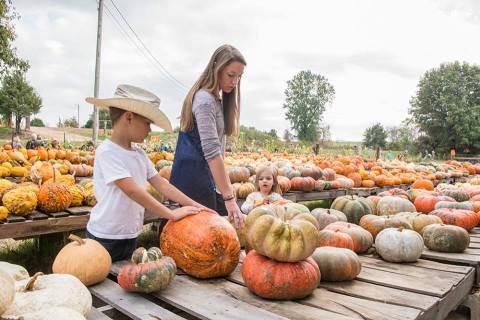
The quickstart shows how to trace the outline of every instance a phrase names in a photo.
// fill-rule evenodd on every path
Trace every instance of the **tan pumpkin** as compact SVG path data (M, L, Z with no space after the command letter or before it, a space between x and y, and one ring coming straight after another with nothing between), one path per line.
M246 182L244 183L236 183L234 187L234 188L237 198L245 198L251 193L256 191L256 188L254 184L250 182Z
M90 293L86 287L76 277L66 274L54 274L44 275L41 273L37 273L32 278L19 281L16 284L17 289L13 303L7 309L1 317L8 318L19 318L27 314L54 307L65 307L76 311L85 316L90 311L92 304L92 298Z
M384 196L378 201L376 208L378 215L392 215L401 212L415 212L416 209L413 203L406 199L400 197L392 196Z
M313 260L317 263L321 271L322 281L344 281L353 280L361 272L361 263L356 253L349 249L330 247L321 247L316 249L312 256Z
M319 225L319 230L321 230L325 228L328 224L338 221L343 221L347 222L347 218L345 214L343 212L333 209L317 208L313 210L312 209L311 214L316 218Z
M1 315L5 312L9 305L13 302L15 294L15 282L13 278L7 272L0 269L0 315Z
M92 239L84 239L72 234L68 238L73 241L63 247L57 255L53 263L52 269L53 273L70 274L78 278L84 285L88 286L104 281L110 270L112 262L111 258L107 250L99 243Z
M377 236L375 240L375 247L378 254L386 261L399 263L400 262L416 262L420 257L424 247L423 237L415 231L401 228L387 228L382 230Z
M255 208L248 215L246 221L246 233L248 245L259 253L272 259L285 262L296 262L305 259L311 255L317 246L318 242L318 223L314 216L311 215L307 207L297 203L288 203L281 205L267 205Z
M412 227L415 231L421 234L422 231L425 226L432 224L440 224L442 223L442 219L434 215L428 215L415 212L402 212L404 213L399 213L395 215L401 217L407 221Z

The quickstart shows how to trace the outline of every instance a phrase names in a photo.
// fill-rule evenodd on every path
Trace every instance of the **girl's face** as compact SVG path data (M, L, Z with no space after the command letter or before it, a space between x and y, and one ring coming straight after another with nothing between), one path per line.
M244 70L244 66L242 63L234 61L226 66L220 74L220 89L222 92L229 93L233 91L236 87L242 76Z
M262 193L270 193L272 189L273 185L273 176L271 172L267 171L265 172L263 172L259 177L258 184L259 182L259 188Z

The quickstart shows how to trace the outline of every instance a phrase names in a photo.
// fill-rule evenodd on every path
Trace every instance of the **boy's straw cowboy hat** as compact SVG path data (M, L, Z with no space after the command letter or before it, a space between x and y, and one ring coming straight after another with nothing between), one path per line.
M87 97L85 102L87 102L101 108L115 107L121 109L140 115L152 121L157 126L169 132L173 132L172 127L170 122L166 115L159 109L160 103L160 99L154 94L146 90L130 85L122 84L117 86L113 98L99 99L100 98Z

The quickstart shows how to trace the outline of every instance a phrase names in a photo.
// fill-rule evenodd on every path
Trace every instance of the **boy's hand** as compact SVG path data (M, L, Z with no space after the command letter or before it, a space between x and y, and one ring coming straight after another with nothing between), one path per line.
M174 216L173 220L176 221L181 219L187 216L192 215L199 213L202 209L192 206L185 206L180 208L172 210Z
M214 213L216 213L215 211L198 203L195 202L195 203L191 205L193 206L200 209L202 211L206 211Z

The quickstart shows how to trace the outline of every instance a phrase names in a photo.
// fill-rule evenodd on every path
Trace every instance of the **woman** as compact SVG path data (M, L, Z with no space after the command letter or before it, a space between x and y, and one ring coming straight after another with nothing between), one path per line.
M170 182L189 197L207 207L216 211L221 215L226 215L238 226L243 226L244 218L236 202L235 194L226 171L223 159L225 150L225 137L239 133L240 97L240 81L246 62L242 54L235 48L229 45L222 45L213 54L206 68L195 83L188 93L184 101L180 121L181 129L179 134Z

